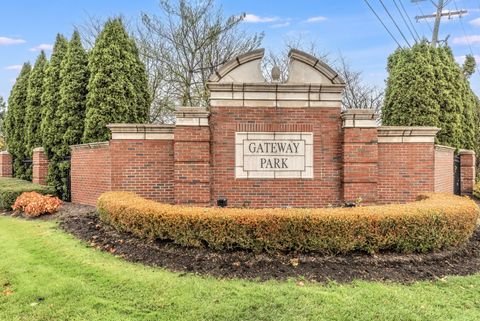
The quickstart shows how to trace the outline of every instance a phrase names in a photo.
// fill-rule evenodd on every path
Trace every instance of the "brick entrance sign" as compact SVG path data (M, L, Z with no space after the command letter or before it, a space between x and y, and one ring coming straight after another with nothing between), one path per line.
M240 56L222 66L209 80L210 108L190 107L178 108L175 125L115 124L109 125L112 135L110 142L72 146L72 201L91 205L102 192L110 190L131 191L149 199L172 204L187 204L201 206L215 206L220 199L226 199L229 207L320 207L354 201L360 198L367 204L380 204L412 201L421 192L453 192L453 148L435 146L435 136L439 129L430 127L380 127L374 111L353 109L341 112L342 94L345 84L341 76L321 61L312 56L296 50L290 52L289 76L285 83L264 81L260 65L265 51L261 49ZM470 193L473 185L475 156L471 151L461 151L462 193ZM1 163L9 158L4 154L0 159L1 171L9 173Z

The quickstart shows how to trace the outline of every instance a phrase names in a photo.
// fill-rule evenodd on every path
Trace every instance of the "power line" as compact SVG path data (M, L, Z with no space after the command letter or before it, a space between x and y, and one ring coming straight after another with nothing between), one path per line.
M467 10L447 11L443 11L444 7L452 0L438 0L437 5L433 0L429 0L437 9L435 14L418 16L416 17L417 21L423 19L435 18L434 29L433 27L431 45L435 48L438 42L439 28L440 30L441 17L448 16L449 20L453 16L460 16L467 13ZM411 0L414 2L425 1L423 0Z
M383 0L379 0L379 1L396 27L397 29L400 33L403 38L406 42L409 47L411 47L411 46L407 39L400 28L399 27L395 20L393 18L386 6L384 5Z
M382 25L391 37L397 44L399 48L403 48L394 36L387 27L379 16L373 8L368 1L369 0L364 0L364 1L377 18Z
M410 17L405 9L401 0L399 0L400 5L403 10L403 11L407 17L409 21L411 26L415 33L418 39L420 40L421 38L418 33L411 19L410 18Z
M425 16L425 15L423 11L418 3L418 1L414 1L415 5L416 5L418 10L419 10L421 15L424 16ZM428 20L425 20L425 21L429 28L432 33L433 31L433 29ZM418 20L417 21L418 23Z
M475 58L474 52L473 52L470 41L466 33L464 25L462 20L462 16L460 14L459 18L460 24L466 41L469 48L470 54ZM477 74L480 76L480 72L478 68L478 67L477 63L475 66ZM454 0L454 4L457 11L458 11L457 2L458 1Z
M409 32L413 39L417 42L417 38L416 38L414 33L413 32L410 28L410 27L401 10L396 1L397 0L393 0L394 3L401 17Z

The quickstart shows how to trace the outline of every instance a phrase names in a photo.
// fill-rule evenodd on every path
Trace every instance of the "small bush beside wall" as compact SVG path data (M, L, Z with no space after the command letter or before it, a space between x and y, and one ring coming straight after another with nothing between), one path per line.
M34 191L44 195L55 195L55 190L50 187L32 183L31 182L18 179L10 178L0 178L0 208L3 209L11 210L13 205L18 197L24 192L30 192Z
M260 209L210 208L188 207L162 204L144 199L128 192L106 192L99 198L97 206L101 219L121 230L130 232L140 237L153 238L172 241L185 246L200 246L205 245L216 250L235 249L272 252L277 251L316 251L330 253L344 253L354 251L376 252L386 250L405 253L414 252L425 252L459 244L466 242L475 230L479 211L475 203L467 198L444 194L426 194L421 196L419 201L400 205L373 206L352 208L316 209Z
M23 212L25 216L30 217L37 217L44 214L53 214L58 210L62 203L60 199L56 197L49 195L43 195L36 192L24 192L17 198L12 208L12 209L16 211Z

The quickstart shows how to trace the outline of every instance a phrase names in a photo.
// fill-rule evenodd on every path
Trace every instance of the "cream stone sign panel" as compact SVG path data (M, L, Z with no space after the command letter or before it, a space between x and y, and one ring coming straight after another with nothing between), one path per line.
M235 178L242 179L247 178L313 178L313 133L309 132L237 132L235 138Z

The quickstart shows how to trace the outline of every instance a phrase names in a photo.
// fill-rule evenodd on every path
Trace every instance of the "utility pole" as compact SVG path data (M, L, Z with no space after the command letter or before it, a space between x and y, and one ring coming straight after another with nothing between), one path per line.
M457 16L461 16L469 12L466 10L446 11L444 12L443 10L445 7L451 0L438 0L438 3L436 3L432 0L430 0L437 9L435 14L427 15L415 16L417 22L422 19L426 19L435 18L434 29L433 27L431 45L435 47L437 46L438 40L439 30L442 17L448 17L448 19ZM410 0L414 3L417 3L425 0Z
M444 0L439 0L438 2L435 20L434 27L432 34L432 45L435 47L438 40L438 36L441 18L444 5Z

